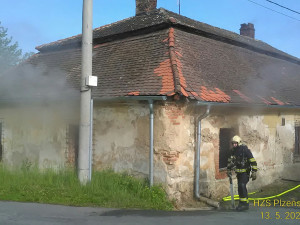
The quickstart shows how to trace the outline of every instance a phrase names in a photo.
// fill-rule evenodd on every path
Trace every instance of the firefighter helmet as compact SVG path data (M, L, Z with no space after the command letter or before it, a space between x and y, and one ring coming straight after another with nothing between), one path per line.
M238 143L239 147L242 143L242 141L240 137L236 135L236 137L235 135L232 139L232 142L234 142Z

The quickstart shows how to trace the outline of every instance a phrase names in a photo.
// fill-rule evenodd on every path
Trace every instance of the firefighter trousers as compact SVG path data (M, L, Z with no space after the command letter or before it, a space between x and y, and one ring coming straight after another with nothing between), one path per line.
M249 201L248 200L248 192L246 186L249 181L249 174L245 172L241 173L237 173L238 189L239 199L240 204L248 205Z

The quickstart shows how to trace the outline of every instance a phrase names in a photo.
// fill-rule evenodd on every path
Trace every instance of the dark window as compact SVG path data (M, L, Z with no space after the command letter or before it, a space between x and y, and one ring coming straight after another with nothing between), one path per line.
M228 159L231 146L230 144L231 140L231 139L234 135L234 129L232 128L220 128L219 139L219 169L228 167L227 166L227 159Z
M282 126L285 126L285 118L282 118Z
M78 158L79 140L79 126L77 125L69 125L68 130L68 143L67 160L67 164L71 167L76 168L78 163Z
M299 156L300 154L300 126L296 126L295 129L295 155Z

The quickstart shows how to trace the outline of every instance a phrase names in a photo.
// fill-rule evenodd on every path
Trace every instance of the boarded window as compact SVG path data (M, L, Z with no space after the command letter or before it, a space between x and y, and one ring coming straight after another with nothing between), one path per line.
M299 156L300 154L300 126L296 126L295 129L295 155Z
M230 143L231 143L231 139L234 135L234 129L232 128L222 128L220 129L219 138L219 169L226 168L227 166L227 159L228 159L231 146Z
M3 155L3 150L2 135L2 122L0 122L0 163L2 161Z
M68 137L67 143L68 141L67 159L67 164L71 167L76 168L78 163L78 158L79 140L79 126L77 125L69 125L68 128L68 133L67 137Z

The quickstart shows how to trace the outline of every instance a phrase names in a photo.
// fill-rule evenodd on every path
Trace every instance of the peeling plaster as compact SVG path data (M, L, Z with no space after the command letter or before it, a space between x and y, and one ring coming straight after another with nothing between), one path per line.
M290 174L297 175L290 172L294 166L293 161L293 156L295 132L294 126L296 117L292 115L282 115L277 113L261 115L244 115L234 114L224 111L210 115L202 121L200 167L200 190L207 196L216 199L228 194L228 181L226 177L216 176L221 173L216 166L219 155L219 128L234 128L251 150L258 163L258 181L248 183L249 191L271 182L282 174ZM95 105L94 112L93 168L97 170L109 168L119 172L125 171L137 177L148 177L149 169L149 112L148 105L143 103L134 103L136 104ZM195 120L197 116L188 104L180 102L170 102L160 105L155 103L154 112L154 182L163 184L170 198L175 198L178 203L193 198L195 149L195 133L196 127ZM66 143L66 126L76 120L76 116L71 120L65 120L61 115L37 109L33 110L39 112L40 116L34 116L34 120L25 120L18 115L14 109L1 109L0 114L4 121L4 160L11 165L19 165L27 158L37 162L42 167L64 165L65 161ZM32 110L26 109L26 115L32 117ZM49 117L55 118L54 122L47 122ZM281 121L284 116L286 126L282 126ZM176 115L176 119L172 118Z

